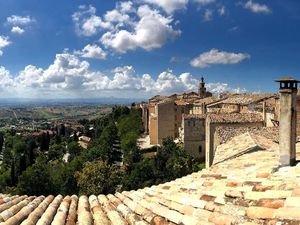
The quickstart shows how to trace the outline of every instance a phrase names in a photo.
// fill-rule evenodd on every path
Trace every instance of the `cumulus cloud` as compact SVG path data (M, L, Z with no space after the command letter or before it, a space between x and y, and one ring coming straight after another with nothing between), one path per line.
M166 17L160 14L158 10L153 10L147 5L143 5L138 8L137 14L140 20L132 25L132 31L123 29L119 30L106 32L102 37L101 41L104 46L108 48L112 48L121 53L138 48L142 48L146 50L150 50L162 47L169 39L173 39L177 36L180 35L181 31L176 30L172 27L173 17Z
M170 14L177 10L180 10L185 9L188 2L188 0L144 0L145 3L148 3L156 5L160 7L165 10L168 14Z
M96 15L96 8L90 5L88 6L83 5L79 7L80 11L76 12L72 15L72 19L75 24L75 27L77 34L85 36L92 36L98 33L103 29L106 29L111 28L112 25L109 22L103 21L101 17L97 16Z
M127 13L134 12L135 10L133 6L133 3L131 1L127 1L125 2L120 2L117 4L117 8L123 13Z
M88 44L80 51L76 51L74 52L75 54L80 56L84 58L102 59L106 59L107 53L101 48L98 45L94 44Z
M21 34L25 32L26 31L18 26L14 26L13 28L12 26L11 32L17 34Z
M34 88L41 87L42 85L43 71L44 73L43 69L37 67L32 65L27 65L18 75L15 79L15 83L23 87L30 87Z
M130 19L129 15L125 14L120 11L119 11L116 9L110 11L109 12L108 10L104 16L104 19L109 22L113 23L115 22L120 23L124 23L130 20Z
M246 53L236 53L230 52L220 51L217 49L211 49L210 51L202 53L191 61L190 64L194 67L204 68L214 64L236 64L246 59L250 59L250 55Z
M31 23L35 22L35 19L29 16L23 16L13 15L6 18L8 24L12 26L11 29L11 33L18 34L22 34L26 31L24 30L29 27Z
M251 0L247 1L244 5L244 8L248 9L253 12L256 13L261 13L268 14L272 12L270 8L267 5L263 4L256 3Z
M47 68L39 68L33 65L28 65L13 77L4 67L0 67L0 91L2 96L11 97L40 97L45 96L66 98L75 97L106 97L110 96L121 97L136 97L138 95L146 97L150 97L157 94L164 94L164 95L187 91L196 91L198 86L199 80L195 79L190 73L175 74L170 70L164 71L155 77L149 74L145 74L139 75L132 66L128 66L118 67L114 69L108 74L104 74L99 71L94 71L90 68L90 64L86 61L82 60L75 55L66 52L56 55L54 62ZM217 93L230 90L235 90L224 84L208 84L208 89Z
M23 16L14 15L7 17L7 22L10 24L15 26L20 25L26 25L31 23L34 22L34 19L29 16Z
M228 92L235 93L245 93L248 91L244 88L239 88L241 87L234 88L230 87L227 83L221 83L217 82L219 83L208 83L206 84L206 88L211 92L215 94L219 94Z
M14 85L14 83L13 79L8 70L7 70L2 66L0 66L0 92L8 90Z
M5 36L1 36L0 34L0 56L4 55L3 54L3 53L2 49L10 45L12 43L9 41L9 37Z
M104 45L105 48L110 48L120 53L125 53L130 50L141 48L149 51L156 48L161 48L167 41L171 40L180 35L181 31L177 30L173 27L174 23L172 16L162 15L158 9L154 9L147 5L140 5L136 9L131 1L121 2L117 3L115 9L108 11L101 17L96 15L96 8L92 6L80 6L79 11L74 13L72 17L74 22L77 33L84 36L90 36L98 34L101 32L100 42Z

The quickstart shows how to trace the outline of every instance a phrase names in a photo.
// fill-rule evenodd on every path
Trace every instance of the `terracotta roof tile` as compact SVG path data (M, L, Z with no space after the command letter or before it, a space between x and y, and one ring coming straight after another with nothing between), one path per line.
M258 113L211 113L210 115L209 113L207 117L211 122L216 123L233 123L252 122L263 122L262 115Z
M278 158L279 152L277 144L266 138L253 133L247 133L238 136L218 147L215 155L223 162L213 165L212 167L166 183L132 191L126 191L108 195L74 196L41 196L37 197L0 195L0 216L1 224L43 225L52 224L66 224L70 225L81 224L88 225L133 224L137 225L156 224L164 224L168 225L179 224L185 225L218 224L266 224L271 223L276 224L296 224L300 222L300 179L300 166L278 168ZM254 148L250 151L246 151L250 148Z

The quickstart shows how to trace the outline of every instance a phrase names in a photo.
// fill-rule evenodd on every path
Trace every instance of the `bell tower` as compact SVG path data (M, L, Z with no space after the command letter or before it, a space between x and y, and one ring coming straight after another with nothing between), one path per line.
M199 83L198 94L200 98L205 98L206 96L206 91L205 84L203 76L201 78L201 82Z

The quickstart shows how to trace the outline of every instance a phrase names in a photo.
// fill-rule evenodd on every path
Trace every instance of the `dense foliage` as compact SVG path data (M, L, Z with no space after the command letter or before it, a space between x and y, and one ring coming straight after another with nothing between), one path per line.
M121 106L115 106L111 113L92 121L84 120L79 121L84 127L83 134L93 138L87 149L79 147L77 134L69 135L64 126L57 127L57 133L54 137L45 132L38 137L24 137L16 135L13 131L0 132L0 152L3 156L0 172L0 193L36 195L59 194L67 195L74 194L106 194L121 190L135 189L171 180L200 169L204 166L191 157L186 155L180 146L176 145L171 138L165 139L162 146L146 150L138 149L137 140L143 130L140 110ZM151 158L145 155L150 152L154 153Z

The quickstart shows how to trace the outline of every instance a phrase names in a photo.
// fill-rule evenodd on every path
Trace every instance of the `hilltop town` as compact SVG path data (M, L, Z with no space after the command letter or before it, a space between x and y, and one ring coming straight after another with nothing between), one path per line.
M206 157L206 152L211 152L215 150L217 146L228 141L236 135L247 132L254 133L258 133L271 139L278 143L279 141L279 129L280 99L279 94L245 94L227 93L215 96L206 90L203 76L199 85L198 93L194 92L185 93L168 96L155 96L146 103L142 103L138 106L142 109L142 114L145 133L144 147L161 144L163 139L167 137L173 137L176 143L182 143L186 152L190 155L200 159L211 165L213 161ZM297 121L300 121L300 92L298 90L297 110L298 114ZM300 136L300 122L297 122L297 136Z

